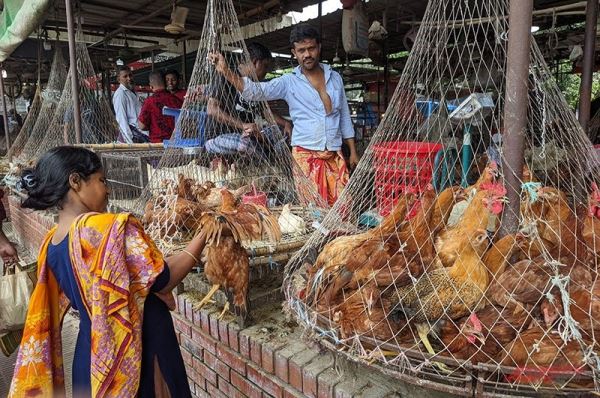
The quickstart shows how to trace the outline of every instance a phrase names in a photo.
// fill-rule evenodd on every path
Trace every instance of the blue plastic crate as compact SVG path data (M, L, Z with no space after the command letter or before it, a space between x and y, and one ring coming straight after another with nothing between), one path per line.
M185 110L187 117L195 120L197 128L198 138L190 138L182 139L178 121L181 115L181 109L163 107L162 111L163 115L172 116L175 118L175 128L172 140L164 140L164 146L170 145L178 147L204 146L205 140L205 129L207 113L204 111ZM170 141L175 141L176 143L171 144Z

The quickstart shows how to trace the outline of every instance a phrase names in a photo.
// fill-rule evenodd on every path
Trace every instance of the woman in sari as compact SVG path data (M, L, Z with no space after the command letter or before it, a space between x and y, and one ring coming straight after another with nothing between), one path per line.
M23 172L22 183L28 195L21 207L39 210L58 208L58 224L47 235L38 256L38 283L31 298L25 327L10 392L10 397L51 397L64 395L64 379L60 329L63 318L69 305L80 312L80 328L73 361L73 392L75 397L189 397L191 393L169 310L174 304L172 291L197 263L205 243L203 234L196 236L183 251L165 259L145 233L140 223L131 215L106 213L109 192L99 158L96 154L83 148L57 147L44 154L34 169Z

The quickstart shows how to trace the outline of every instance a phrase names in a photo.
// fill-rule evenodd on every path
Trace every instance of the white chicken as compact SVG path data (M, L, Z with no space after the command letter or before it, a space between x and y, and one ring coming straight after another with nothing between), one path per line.
M278 219L278 223L282 234L288 234L297 236L306 233L306 223L304 219L296 215L291 212L290 203L284 205L281 213Z

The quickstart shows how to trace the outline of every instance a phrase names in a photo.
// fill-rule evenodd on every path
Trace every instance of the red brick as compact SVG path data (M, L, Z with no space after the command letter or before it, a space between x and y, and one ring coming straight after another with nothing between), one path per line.
M194 370L195 370L205 379L207 383L211 383L216 386L217 381L217 377L215 372L209 368L200 360L196 358L193 358L193 364Z
M229 333L228 322L221 320L218 321L219 335L219 339L224 345L229 346Z
M193 310L192 315L193 321L193 325L201 328L202 327L201 320L201 312L198 310Z
M181 347L188 351L189 352L193 355L199 358L202 358L203 354L203 350L199 342L194 341L184 336L183 336L180 343Z
M204 351L204 357L203 355L204 364L210 368L211 369L216 370L217 364L217 357L207 351Z
M229 329L229 337L228 339L230 348L237 352L239 352L239 328L236 324L232 323L230 323L228 327Z
M246 375L246 363L243 358L236 353L221 346L217 346L217 357L224 362L235 371L244 376Z
M207 392L203 390L201 390L197 385L196 388L196 397L199 398L211 398L210 394Z
M224 379L220 377L218 377L218 386L219 390L223 392L225 394L230 398L241 398L246 397L241 392L234 387L234 386Z
M185 365L192 365L192 354L186 349L182 347L181 347L180 351L182 356L183 361Z
M262 364L261 368L265 371L269 373L274 374L275 373L274 358L274 353L284 345L280 343L273 345L266 343L262 345Z
M316 351L309 349L300 352L291 357L288 362L289 374L289 384L293 387L303 392L303 374L302 370L303 366L308 363L318 355Z
M190 390L191 395L194 396L195 394L195 387L194 383L192 379L188 377L188 382Z
M262 345L260 341L254 338L250 338L250 359L255 363L260 366L262 366Z
M248 359L250 359L250 338L247 334L243 333L239 333L239 351L242 356Z
M208 310L204 309L200 311L201 328L207 333L210 334L210 315L209 317L210 312Z
M216 343L213 339L194 327L192 329L192 337L193 341L199 343L201 347L205 349L214 354L216 353Z
M267 374L252 364L248 364L247 371L248 379L255 384L271 395L276 398L282 398L282 389L280 385L267 376Z
M262 398L262 394L261 390L242 376L233 370L231 373L231 384L237 388L241 393L250 398Z
M207 384L207 390L211 398L226 398L228 397L215 386L211 384Z
M303 385L302 390L305 396L312 398L317 398L318 394L318 376L327 369L330 369L334 364L334 360L331 354L317 356L314 360L307 365L303 367Z
M334 389L335 385L339 382L341 378L334 368L329 368L320 373L318 377L318 398L334 398Z
M185 297L182 295L178 295L176 301L176 311L183 316L185 316Z
M198 386L203 389L205 388L205 379L195 370L190 367L187 367L186 372L189 378L191 378L194 383L194 385Z
M193 303L191 300L187 299L185 301L185 318L189 320L191 322L193 322Z
M219 332L217 314L213 312L210 316L210 334L214 339L219 340Z
M191 337L191 325L187 322L175 316L173 316L174 326L176 331L180 331L183 334L189 337Z
M296 341L292 341L285 347L278 351L274 352L275 364L275 375L284 382L287 383L289 382L289 368L288 361L290 357L299 352L306 349L306 345L300 342Z
M283 393L283 398L303 398L304 396L303 394L293 391L289 390L285 390Z

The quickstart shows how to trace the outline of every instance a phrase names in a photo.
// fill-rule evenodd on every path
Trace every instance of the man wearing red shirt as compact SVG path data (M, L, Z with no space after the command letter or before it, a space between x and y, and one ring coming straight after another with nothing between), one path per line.
M165 76L166 86L167 90L179 98L183 103L186 93L187 95L187 90L179 88L179 83L180 77L179 72L173 69L165 71Z
M162 72L151 72L149 78L149 83L153 93L143 104L138 120L138 124L141 129L149 131L149 138L152 143L160 143L164 140L170 138L175 126L174 118L171 116L166 116L162 114L163 107L176 108L181 108L183 102L174 95L166 91L165 79Z

